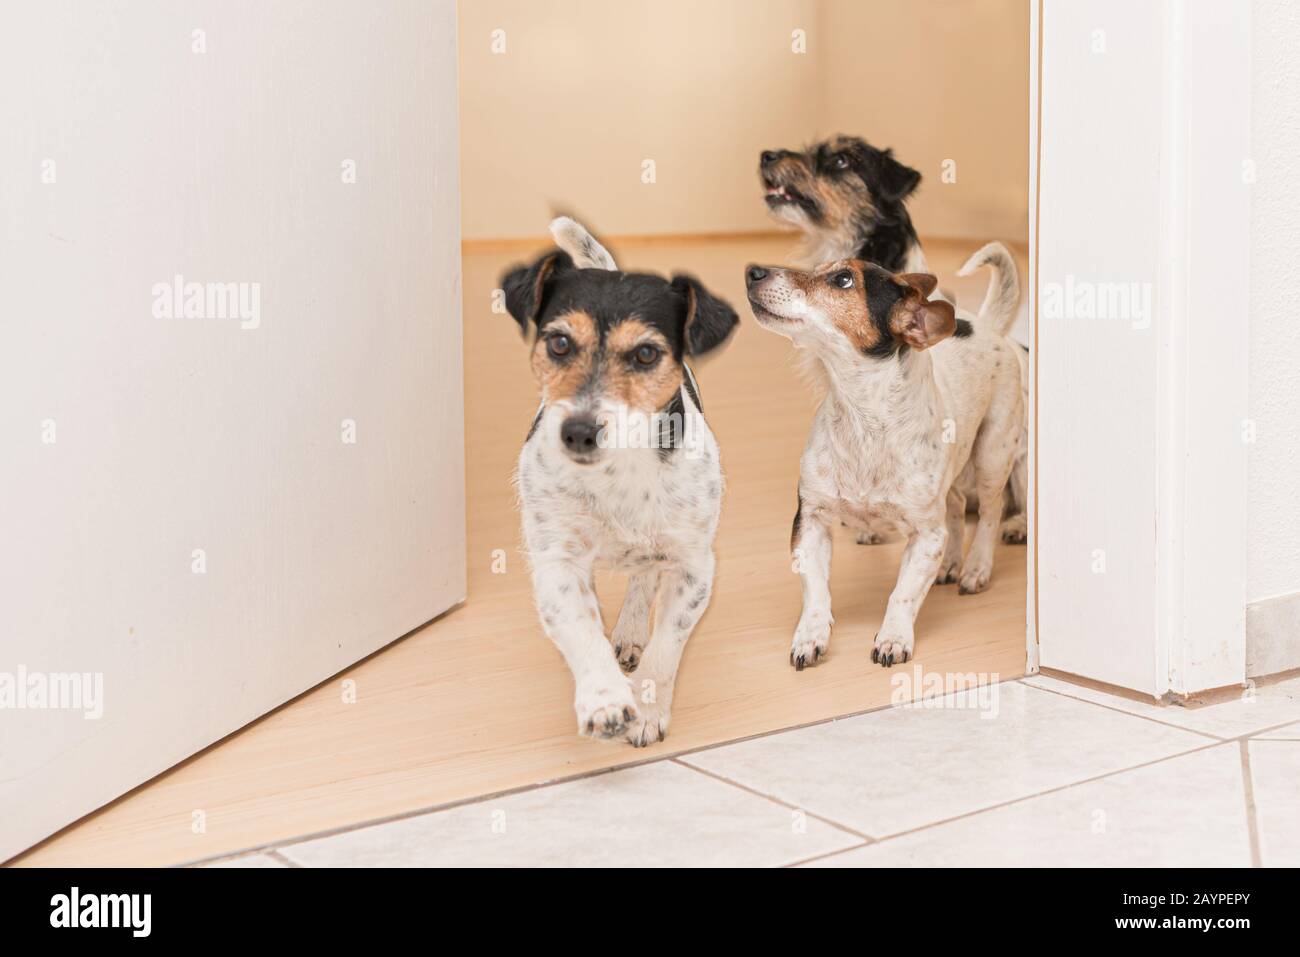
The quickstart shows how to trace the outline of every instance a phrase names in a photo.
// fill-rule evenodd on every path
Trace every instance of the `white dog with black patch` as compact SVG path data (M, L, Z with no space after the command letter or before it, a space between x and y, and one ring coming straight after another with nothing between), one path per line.
M962 269L963 276L983 265L993 269L984 305L973 320L959 319L951 303L931 299L936 277L922 273L895 273L862 260L850 259L824 264L810 272L752 265L745 270L750 302L758 323L808 350L824 370L827 388L801 459L798 499L791 544L803 585L803 610L792 642L790 661L798 670L815 663L827 652L833 619L829 583L833 523L864 530L885 521L907 536L900 572L874 643L873 660L887 667L913 657L915 618L932 584L959 581L962 595L984 591L990 583L1007 479L1021 451L1024 416L1018 346L1005 336L1019 301L1012 258L1003 246L992 242L975 254ZM978 526L967 555L962 554L967 486L973 488L979 504Z
M669 724L676 674L685 645L710 599L714 574L713 542L721 509L723 482L717 442L703 419L698 389L685 361L719 347L737 324L737 313L690 276L663 277L619 271L608 251L577 223L564 217L551 224L559 248L508 274L503 281L507 308L525 334L534 329L531 363L541 387L541 404L519 458L516 478L536 603L543 627L565 658L575 680L575 707L579 734L605 739L624 738L638 748L663 739ZM627 594L611 637L606 636L592 580L596 567L609 567L629 573Z

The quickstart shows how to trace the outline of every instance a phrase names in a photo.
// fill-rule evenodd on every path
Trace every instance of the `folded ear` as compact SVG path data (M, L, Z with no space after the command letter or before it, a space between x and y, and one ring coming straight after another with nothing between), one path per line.
M925 273L905 273L897 275L897 278L917 290L923 298L928 299L937 286L937 278L933 275Z
M686 353L693 356L703 355L719 346L728 336L738 323L738 314L729 304L708 292L696 278L684 274L678 274L673 277L671 285L685 299L685 314L684 337Z
M936 344L952 334L956 327L955 308L949 303L942 300L932 301L907 297L895 307L890 323L893 334L913 348L923 350Z
M507 311L520 324L521 333L527 335L528 323L536 320L542 309L548 285L559 275L572 267L572 261L567 253L557 249L545 254L529 267L516 267L505 276L502 283Z
M891 149L886 149L879 156L876 182L878 190L885 200L897 202L906 198L917 188L921 180L921 174L916 170L906 166L894 158Z

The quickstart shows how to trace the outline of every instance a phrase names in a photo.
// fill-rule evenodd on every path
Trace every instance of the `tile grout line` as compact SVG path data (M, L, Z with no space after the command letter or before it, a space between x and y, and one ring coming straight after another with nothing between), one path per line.
M679 766L782 807L802 813L808 817L859 838L866 844L873 843L875 839L868 835L846 825L838 823L821 815L772 795L764 793L721 775L683 762L674 757L667 760Z
M1056 695L1067 699L1094 706L1120 714L1154 723L1164 727L1171 728L1199 735L1219 743L1223 743L1235 740L1235 738L1225 738L1211 733L1189 728L1146 715L1138 714L1105 704L1054 689L1039 686L1025 681L1025 686L1036 690Z
M1022 803L1036 798L1066 791L1073 788L1103 780L1125 773L1153 766L1168 761L1209 750L1230 743L1223 741L1213 741L1195 748L1120 769L1115 770L1017 798L1012 799L962 814L878 838L875 843L881 843L941 825L953 822L1002 808Z
M289 868L298 869L302 869L304 866L287 857L280 851L278 847L272 847L262 853Z
M1251 860L1251 866L1257 868L1262 867L1262 858L1252 772L1249 751L1249 739L1239 740L1240 757Z
M844 854L870 846L874 842L869 841L845 848L830 851L792 862L781 867L785 868L797 868L813 862Z

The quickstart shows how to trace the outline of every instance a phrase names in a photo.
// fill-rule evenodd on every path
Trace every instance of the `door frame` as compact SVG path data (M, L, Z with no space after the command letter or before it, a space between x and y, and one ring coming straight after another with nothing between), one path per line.
M1247 385L1250 196L1250 39L1249 8L1203 0L1165 0L1140 13L1122 0L1100 0L1085 7L1058 0L1030 0L1030 260L1031 356L1030 453L1033 457L1027 643L1028 672L1047 666L1164 698L1245 682ZM1043 294L1042 256L1078 240L1080 229L1092 243L1122 246L1146 234L1156 238L1150 335L1130 339L1152 380L1140 384L1154 405L1146 411L1153 456L1117 463L1115 450L1098 441L1070 456L1071 475L1102 489L1107 470L1128 469L1132 488L1142 491L1140 519L1108 527L1108 550L1155 556L1151 574L1106 577L1105 600L1134 610L1130 626L1103 634L1077 611L1082 570L1079 548L1117 508L1105 502L1069 514L1051 494L1043 514L1044 483L1062 468L1060 445L1043 442L1042 413L1063 431L1089 414L1098 390L1118 387L1106 369L1072 367L1069 383L1040 379L1044 357L1060 360L1066 336L1062 321L1039 315ZM1128 150L1128 161L1152 175L1153 201L1106 215L1106 184L1089 196L1090 216L1071 216L1043 194L1084 175L1094 156L1064 141L1071 129L1054 110L1111 135L1110 148ZM1088 96L1091 72L1105 72L1154 98L1158 134L1135 144L1124 139L1135 116L1129 103ZM1149 663L1117 676L1105 659L1118 641L1149 650ZM1091 44L1097 58L1081 71L1079 45ZM1050 518L1055 540L1041 536L1044 515Z

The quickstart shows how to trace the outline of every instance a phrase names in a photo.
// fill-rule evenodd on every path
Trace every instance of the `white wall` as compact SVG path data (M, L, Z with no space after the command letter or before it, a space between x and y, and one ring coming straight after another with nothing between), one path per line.
M607 234L628 235L763 231L775 228L762 203L756 169L761 149L798 146L838 132L859 133L878 146L894 146L903 160L921 170L925 181L911 208L922 234L1023 241L1026 237L1028 8L1024 0L935 3L887 0L476 0L461 4L462 145L466 239L540 237L554 208L571 210ZM655 184L640 181L644 159L656 162ZM944 160L956 162L956 182L940 181ZM806 53L791 50L794 30L803 30ZM494 31L503 33L504 52L493 52Z
M69 710L0 710L0 860L5 858L432 618L465 593L455 12L452 0L309 4L153 0L128 3L41 2L14 5L0 33L1 150L3 371L0 375L1 522L0 670L102 674L104 715L96 721ZM260 325L243 330L235 319L160 318L153 312L154 286L179 274L192 281L260 283ZM343 442L345 418L356 421L356 444ZM206 574L194 574L194 549L206 552ZM206 52L193 52L193 30L205 30ZM342 181L346 160L356 163L356 183Z
M1250 413L1257 427L1257 439L1249 449L1249 508L1248 599L1253 602L1300 592L1300 6L1290 0L1253 0L1252 156L1258 178L1252 187L1251 276L1241 286L1250 303Z

